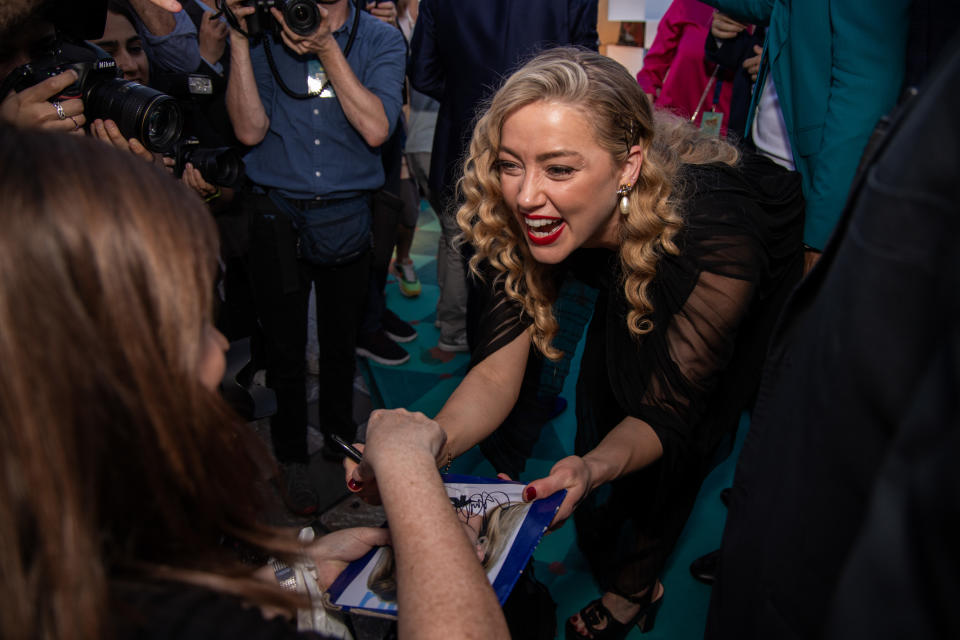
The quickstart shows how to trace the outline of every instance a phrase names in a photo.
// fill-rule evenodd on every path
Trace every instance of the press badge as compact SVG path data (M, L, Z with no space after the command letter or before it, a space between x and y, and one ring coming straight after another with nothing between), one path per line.
M321 65L319 60L314 59L308 61L308 68L307 83L308 93L312 96L318 96L322 98L331 98L336 97L333 87L328 81L324 68Z
M700 127L703 132L710 136L719 137L720 135L723 117L723 112L711 111L703 113Z

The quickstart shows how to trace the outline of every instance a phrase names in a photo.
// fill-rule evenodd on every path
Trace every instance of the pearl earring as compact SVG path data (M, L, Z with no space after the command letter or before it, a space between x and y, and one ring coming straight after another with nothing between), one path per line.
M629 214L630 210L629 203L629 196L632 185L628 183L629 184L621 184L618 189L617 194L619 201L619 209L621 214L625 216Z

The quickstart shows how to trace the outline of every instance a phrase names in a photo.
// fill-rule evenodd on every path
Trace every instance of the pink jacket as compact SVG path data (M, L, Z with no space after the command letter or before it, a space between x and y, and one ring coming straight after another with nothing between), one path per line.
M642 68L637 75L637 80L641 87L648 95L655 96L654 104L688 118L693 115L716 66L704 60L704 45L710 29L714 9L696 0L673 0L658 26L657 34L644 59ZM695 122L699 126L703 112L717 110L724 113L721 135L725 135L731 99L733 74L720 69L709 90ZM714 108L716 82L720 80L720 93L718 103Z

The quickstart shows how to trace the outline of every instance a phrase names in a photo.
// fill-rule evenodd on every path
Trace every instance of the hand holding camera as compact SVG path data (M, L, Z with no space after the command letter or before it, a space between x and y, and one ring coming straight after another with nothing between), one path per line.
M90 127L91 136L107 143L123 151L127 151L139 158L150 163L162 164L162 155L151 153L136 137L126 138L112 119L97 119L93 121Z
M0 120L18 127L33 128L43 128L48 130L65 132L80 131L86 122L83 102L78 98L67 98L51 101L53 97L57 96L77 81L77 73L72 70L67 70L17 92L12 90L0 103Z
M271 7L270 11L277 23L281 28L280 36L287 47L294 52L301 55L311 54L319 55L328 47L339 47L332 35L327 18L328 10L314 3L300 2L296 8L290 2L282 13L276 6ZM308 14L306 8L307 4L312 4L316 13L316 19ZM299 8L303 13L295 12Z
M198 32L198 40L199 50L202 58L211 64L216 64L223 55L226 47L226 40L229 33L229 28L224 22L217 18L213 12L208 11L203 14Z
M258 11L257 7L251 5L250 0L226 0L223 5L217 4L226 14L232 31L231 35L242 35L238 40L245 42L251 30L249 17ZM252 21L256 21L255 17Z

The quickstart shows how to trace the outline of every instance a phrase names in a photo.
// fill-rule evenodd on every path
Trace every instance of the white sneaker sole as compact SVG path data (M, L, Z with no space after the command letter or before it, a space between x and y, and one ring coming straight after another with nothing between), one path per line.
M397 359L390 359L380 356L361 347L356 347L356 354L385 366L396 366L407 362L410 358L409 352L405 357Z
M384 333L391 339L395 342L400 343L408 343L414 341L418 336L417 332L415 332L411 335L405 337L396 335L391 332L384 329Z
M437 348L443 351L455 353L460 352L465 352L469 351L469 346L466 344L451 344L440 341L438 341Z

